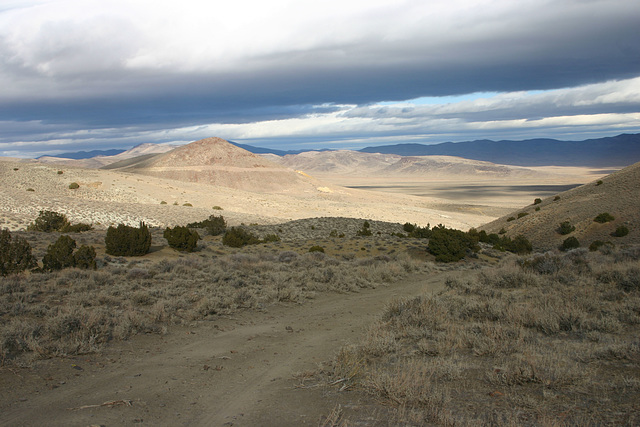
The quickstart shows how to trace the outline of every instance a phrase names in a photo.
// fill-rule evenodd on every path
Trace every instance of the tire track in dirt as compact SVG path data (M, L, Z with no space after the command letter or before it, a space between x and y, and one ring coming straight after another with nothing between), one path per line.
M340 347L350 342L357 342L390 300L436 291L443 288L446 277L461 272L432 272L416 274L398 282L347 294L321 294L314 300L302 305L275 305L262 312L243 312L233 317L200 322L189 327L175 327L165 336L139 336L128 342L110 346L102 355L69 359L55 359L36 364L34 369L0 373L0 380L16 382L14 388L2 383L1 425L104 425L152 425L255 426L317 424L323 415L327 415L336 403L319 389L296 389L294 374L315 369L319 362L330 359ZM106 402L119 402L111 405L83 408L88 405L99 405Z

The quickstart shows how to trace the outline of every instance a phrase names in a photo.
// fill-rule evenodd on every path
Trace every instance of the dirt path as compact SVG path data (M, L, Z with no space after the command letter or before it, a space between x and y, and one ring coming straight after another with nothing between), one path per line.
M198 323L190 328L173 327L166 336L139 336L128 342L111 346L100 355L38 362L33 369L0 369L0 425L26 425L74 426L155 425L258 426L317 425L322 416L328 414L336 403L335 398L323 396L320 389L297 389L294 374L315 369L319 362L330 359L343 344L357 341L390 300L440 289L449 273L434 273L413 276L397 283L355 293L322 295L306 304L297 306L281 305L270 307L264 312L246 312L230 318ZM92 407L86 405L100 405L107 402L112 404Z

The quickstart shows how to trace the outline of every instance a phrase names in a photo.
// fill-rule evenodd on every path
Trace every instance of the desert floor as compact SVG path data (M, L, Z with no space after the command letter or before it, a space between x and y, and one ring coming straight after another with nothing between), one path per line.
M347 294L319 294L317 298L302 305L278 304L259 312L244 311L232 316L194 323L188 326L170 327L167 334L137 336L128 341L111 345L102 353L68 358L58 358L40 361L31 368L0 368L1 397L0 424L16 426L43 425L59 426L120 425L144 425L271 426L318 425L339 404L345 412L364 420L375 415L371 412L374 403L352 392L338 393L336 389L305 382L305 372L317 370L318 364L331 358L340 347L360 338L388 302L393 299L433 292L442 289L445 279L460 272L417 273L403 281Z
M375 403L350 391L338 393L335 388L308 382L306 373L318 369L319 364L332 358L340 347L361 337L387 304L394 299L438 291L449 276L475 274L463 268L460 272L439 270L415 274L405 280L354 293L323 293L301 305L279 303L258 311L247 311L181 326L169 326L165 335L137 335L128 341L111 343L100 353L35 361L30 367L0 367L0 425L56 425L64 426L163 425L262 426L317 425L337 406L369 426L375 419ZM118 176L101 171L87 172L65 169L63 176L50 175L56 167L9 164L4 173L11 176L14 166L31 172L18 180L16 173L9 181L13 189L0 192L2 227L23 228L42 208L59 209L76 222L90 219L92 215L104 215L103 223L141 218L151 222L160 219L174 223L201 220L211 213L221 213L232 222L276 223L281 220L317 216L330 207L330 215L423 223L426 216L433 225L440 219L461 229L476 226L546 196L604 176L606 171L583 169L555 169L549 181L485 182L464 177L438 181L394 180L366 177L315 177L331 184L378 191L357 191L328 201L319 196L307 200L303 197L248 194L220 189L208 195L196 189L197 185L185 184L179 188L154 177ZM65 189L70 181L80 181L82 191L69 196ZM211 211L212 204L224 206L224 211ZM73 216L79 206L84 214ZM194 207L179 206L189 201Z

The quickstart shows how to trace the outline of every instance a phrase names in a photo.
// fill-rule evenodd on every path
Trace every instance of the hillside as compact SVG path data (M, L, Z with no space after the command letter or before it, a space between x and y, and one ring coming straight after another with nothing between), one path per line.
M272 162L262 157L235 146L220 138L206 138L174 149L166 153L151 157L144 157L138 162L133 161L120 168L117 164L111 164L110 169L189 182L200 183L262 193L316 193L320 191L318 187L325 187L309 177Z
M43 156L36 159L43 163L52 163L75 167L88 168L101 168L115 163L122 162L141 156L150 156L167 152L177 147L176 146L147 143L142 143L128 150L95 151L87 152L69 153L61 154L57 156ZM95 153L108 153L92 156L90 156Z
M394 154L405 156L429 156L436 155L453 156L508 165L529 166L580 166L603 167L622 167L640 161L640 134L622 134L617 136L579 141L562 141L551 139L535 139L520 141L501 140L503 141L481 140L454 143L450 142L430 145L422 144L402 144L370 147L362 148L360 152Z
M534 249L552 249L558 247L569 236L577 237L582 246L589 246L594 240L609 241L617 245L640 243L640 163L637 163L603 178L547 198L537 205L531 205L491 222L480 228L490 233L495 233L504 228L509 236L521 234L527 236L534 244ZM575 226L575 231L567 235L560 235L556 230L564 220ZM615 219L610 222L602 224L594 221L595 217L604 212L611 214ZM619 225L629 228L629 235L622 237L615 237L611 235ZM515 220L508 221L509 217Z
M369 153L345 150L338 151L308 152L295 155L287 155L283 157L270 156L269 158L283 165L293 169L300 170L313 175L326 176L325 174L366 176L377 177L381 176L398 177L419 177L431 179L442 177L453 178L459 177L466 179L475 176L481 177L504 178L516 176L541 177L543 173L524 168L504 165L449 156L402 156L394 154Z

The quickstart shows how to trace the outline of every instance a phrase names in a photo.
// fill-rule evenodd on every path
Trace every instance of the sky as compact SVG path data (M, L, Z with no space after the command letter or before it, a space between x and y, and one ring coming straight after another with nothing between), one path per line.
M281 149L357 149L367 146L412 142L429 144L450 141L548 138L580 140L640 131L640 2L633 0L269 0L200 1L188 0L1 0L0 5L0 156L31 157L74 151L132 147L141 143L184 143L215 136L245 144Z

